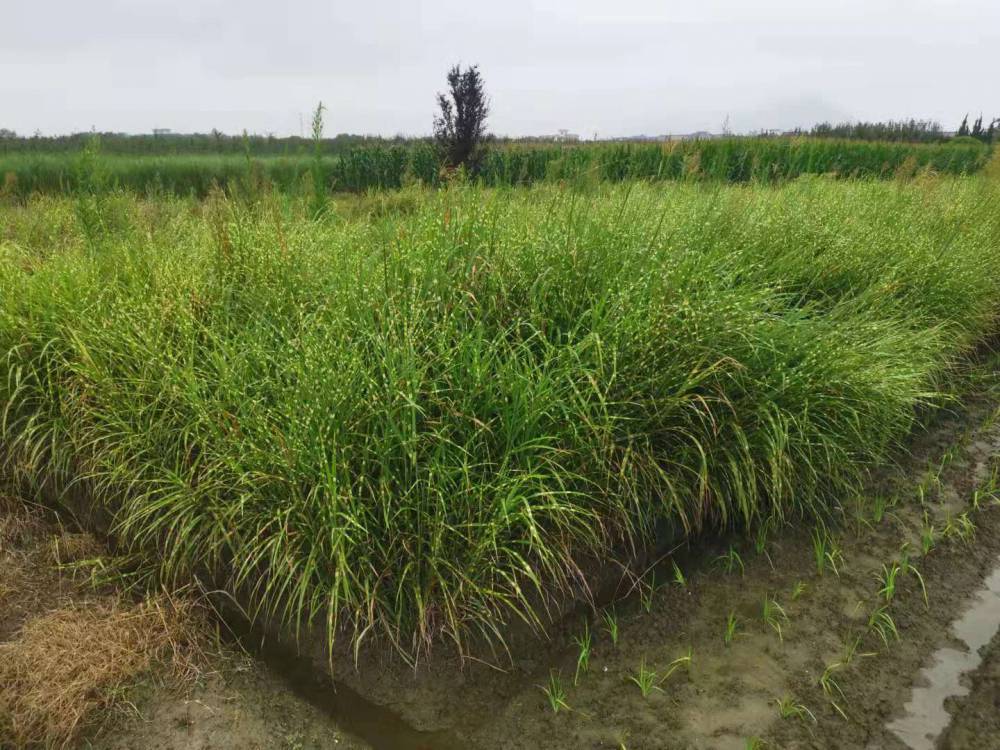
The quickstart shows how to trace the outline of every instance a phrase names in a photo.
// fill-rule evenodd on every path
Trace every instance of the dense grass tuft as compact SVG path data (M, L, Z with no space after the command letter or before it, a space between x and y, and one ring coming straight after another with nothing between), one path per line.
M41 199L0 212L0 426L9 472L25 484L86 482L95 499L113 511L117 538L167 579L206 571L260 614L325 622L330 638L387 638L409 654L443 636L465 649L477 633L500 638L510 616L541 625L540 594L557 596L575 585L582 560L626 557L664 524L690 531L820 514L905 440L919 406L939 402L939 386L956 357L994 330L1000 299L1000 189L986 178L862 182L810 178L780 188L629 184L580 192L550 187L498 191L469 187L419 194L404 213L375 211L366 219L306 218L306 202L273 196L256 205L215 195L206 203L169 199L149 202L115 194L93 202Z

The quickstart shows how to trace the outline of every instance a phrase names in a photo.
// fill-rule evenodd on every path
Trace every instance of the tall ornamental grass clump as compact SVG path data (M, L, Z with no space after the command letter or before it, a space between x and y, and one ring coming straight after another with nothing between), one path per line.
M481 635L500 640L511 617L543 626L545 602L557 601L585 579L588 561L627 561L665 526L687 533L823 515L903 443L921 406L937 404L954 360L994 330L1000 305L1000 189L986 179L844 182L815 178L778 188L677 185L667 189L633 184L576 192L550 187L499 191L465 186L431 193L410 214L344 222L309 218L307 204L274 197L256 205L215 195L208 203L118 198L100 243L73 232L73 204L49 198L0 212L0 428L6 473L26 489L71 490L78 483L112 516L114 538L150 572L169 580L205 575L260 615L321 625L331 640L390 642L410 655L443 638L465 650ZM64 229L54 238L38 229L44 217Z

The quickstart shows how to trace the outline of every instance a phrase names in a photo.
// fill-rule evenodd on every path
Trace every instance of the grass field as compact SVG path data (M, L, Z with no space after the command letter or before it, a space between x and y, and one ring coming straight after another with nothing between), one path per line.
M779 186L702 183L419 189L343 202L315 220L302 198L267 191L253 202L215 192L205 202L162 195L150 201L120 192L29 199L0 208L0 428L6 472L24 488L50 492L82 482L113 517L115 538L149 572L171 581L205 573L259 613L324 622L330 639L386 639L410 654L443 637L464 650L478 633L501 639L505 620L545 621L540 602L573 589L585 560L627 559L663 528L752 530L787 520L816 518L857 491L866 473L899 450L923 408L947 399L950 367L995 331L1000 305L1000 184L991 178L920 177L913 180L838 180L809 176Z
M969 174L978 171L990 157L990 147L976 145L884 143L826 139L733 137L724 139L643 144L608 143L559 146L498 144L488 152L477 178L485 185L496 187L532 184L543 181L567 181L575 183L616 182L631 180L713 180L738 183L783 181L804 174L834 174L844 177L890 177L926 169L945 174ZM206 196L214 184L236 189L248 183L267 182L285 192L299 193L310 189L313 166L329 190L359 192L375 189L395 189L417 181L429 186L438 185L442 178L440 159L430 143L416 142L409 145L360 146L344 149L335 156L323 156L316 166L308 151L287 155L192 154L152 155L103 154L100 162L105 185L157 195L165 194ZM72 152L44 153L27 151L0 153L0 193L23 197L36 193L73 193L81 185L81 154Z

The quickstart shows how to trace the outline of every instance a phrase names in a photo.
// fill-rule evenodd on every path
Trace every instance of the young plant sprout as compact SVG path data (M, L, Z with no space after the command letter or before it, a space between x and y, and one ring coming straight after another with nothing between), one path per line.
M720 555L715 559L715 563L721 567L727 574L731 574L738 569L742 577L745 572L745 565L738 551L731 545L726 552Z
M844 693L835 679L832 674L846 666L841 662L834 662L827 665L820 677L819 683L825 694L831 698L835 695L839 695L843 697Z
M886 604L877 608L869 615L868 622L868 631L879 636L887 649L891 640L899 640L899 633L895 622L889 613Z
M730 611L727 616L724 634L724 642L727 647L731 645L737 632L739 626L738 619L734 611Z
M884 598L887 604L891 602L895 595L896 583L896 579L900 571L900 567L896 562L889 566L882 564L882 575L876 575L876 579L881 585L878 594Z
M560 675L553 669L550 673L548 684L539 687L546 696L549 706L553 713L557 713L561 710L572 710L566 699L566 693L562 683Z
M669 665L663 679L665 681L678 669L682 667L687 670L690 676L691 666L693 662L693 647L689 646L687 651L684 655L673 660Z
M778 635L779 641L783 643L783 636L782 625L788 623L788 617L783 608L778 602L774 596L766 595L763 597L761 618L763 623L767 626L771 627Z
M578 646L578 655L573 683L575 687L578 684L580 673L588 671L592 644L592 638L588 623L585 623L584 633L580 636L574 636L573 641Z
M926 511L923 517L923 523L920 536L921 540L921 546L922 554L926 556L936 545L936 540L937 532Z
M827 665L819 680L819 683L831 705L846 721L848 719L847 714L839 704L837 698L842 699L846 697L842 689L833 676L834 672L844 667L844 663L837 662Z
M687 589L688 582L683 572L676 561L672 561L673 574L674 584L683 589Z
M804 720L808 717L813 723L817 723L816 717L805 705L795 702L791 696L786 695L779 699L775 699L778 708L779 716L783 719L797 718Z
M916 578L920 587L925 606L925 608L929 608L929 601L926 586L922 575L918 569L910 560L907 545L904 545L899 565L900 571L903 575L910 575Z
M658 683L657 674L654 670L647 668L644 656L637 671L628 678L638 686L643 697L648 697L653 690L657 690L663 692Z
M650 572L650 580L648 583L640 582L639 594L642 607L647 614L651 612L655 593L657 589L656 582L655 571Z
M946 519L945 525L941 533L941 537L947 540L958 540L968 545L974 539L976 530L974 522L972 521L967 512L964 512L956 517L950 517Z
M813 530L812 539L813 556L818 575L822 576L828 568L839 578L839 568L843 563L842 553L837 543L824 527L819 526Z
M619 638L619 625L617 615L614 609L609 610L605 609L602 614L602 618L605 626L604 628L611 640L614 647L617 647Z

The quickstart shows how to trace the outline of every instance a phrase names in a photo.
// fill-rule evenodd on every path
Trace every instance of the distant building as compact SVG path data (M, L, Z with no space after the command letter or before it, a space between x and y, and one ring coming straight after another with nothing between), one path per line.
M556 135L552 137L552 140L559 142L576 142L580 140L580 136L578 134L572 133L565 129L560 129Z
M168 128L153 128L153 136L164 136L172 134L172 130Z
M697 131L692 133L676 135L674 138L680 140L703 140L721 137L717 135L706 131Z

